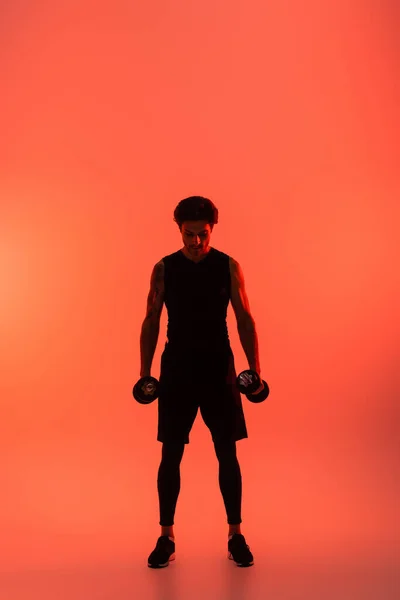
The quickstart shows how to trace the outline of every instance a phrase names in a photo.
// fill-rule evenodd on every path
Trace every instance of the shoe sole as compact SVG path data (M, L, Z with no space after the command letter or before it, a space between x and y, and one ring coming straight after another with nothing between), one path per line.
M252 566L254 565L254 561L253 561L246 563L240 563L234 560L232 554L228 553L228 559L234 561L237 566L240 567L247 567Z
M155 569L168 567L168 566L170 562L175 560L175 553L171 555L171 556L166 563L153 565L155 564L148 563L148 567L151 568L155 568Z

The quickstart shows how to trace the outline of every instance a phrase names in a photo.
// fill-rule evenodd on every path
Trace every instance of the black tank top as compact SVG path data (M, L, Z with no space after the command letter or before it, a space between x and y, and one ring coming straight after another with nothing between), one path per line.
M207 350L207 352L226 350L230 348L230 344L226 320L228 304L230 299L231 281L228 255L215 249L211 248L205 257L197 263L189 259L180 250L163 258L165 267L164 272L164 294L165 304L168 312L167 341L166 347L178 353Z

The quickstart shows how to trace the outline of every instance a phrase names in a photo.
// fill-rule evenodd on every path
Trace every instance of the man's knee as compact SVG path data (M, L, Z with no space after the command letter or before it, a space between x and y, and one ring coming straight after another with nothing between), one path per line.
M172 440L174 441L163 442L162 447L162 462L174 463L179 465L182 459L185 447L184 441L178 441Z
M237 461L236 446L236 442L231 440L214 440L214 444L216 455L219 461Z

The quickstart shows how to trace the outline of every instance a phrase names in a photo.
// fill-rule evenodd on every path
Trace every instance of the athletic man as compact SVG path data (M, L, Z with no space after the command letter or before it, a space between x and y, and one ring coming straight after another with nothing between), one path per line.
M256 371L261 378L256 331L245 289L242 270L237 261L209 245L214 225L218 223L218 210L209 199L193 196L180 201L174 212L174 220L179 226L184 245L180 250L165 257L154 266L147 306L147 312L142 328L140 341L141 355L141 377L150 376L152 363L158 339L161 312L165 302L168 313L167 342L161 358L160 390L158 401L158 439L162 444L162 457L158 473L157 484L159 500L161 535L148 559L148 566L155 568L166 567L175 556L174 516L180 488L180 465L190 432L199 408L204 421L210 431L219 465L219 484L227 514L228 530L228 556L239 566L253 566L253 556L241 531L242 477L236 453L236 441L248 437L240 393L236 387L236 372L226 323L227 309L230 300L236 317L239 336L251 370ZM256 393L263 389L262 383Z

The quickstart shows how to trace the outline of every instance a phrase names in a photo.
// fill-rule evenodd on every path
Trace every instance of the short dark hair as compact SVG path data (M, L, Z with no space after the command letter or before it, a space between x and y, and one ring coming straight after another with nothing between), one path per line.
M218 223L218 209L210 199L199 196L191 196L180 201L174 212L174 220L178 225L181 230L183 222L188 221L205 221L211 225L211 228Z

